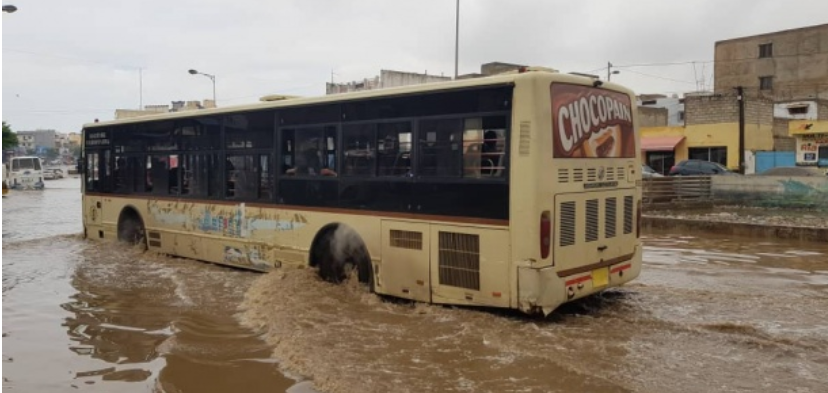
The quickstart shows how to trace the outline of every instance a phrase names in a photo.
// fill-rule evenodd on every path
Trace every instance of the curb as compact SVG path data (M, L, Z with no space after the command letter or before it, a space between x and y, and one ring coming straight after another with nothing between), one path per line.
M711 233L736 236L772 238L828 243L828 228L768 225L701 220L663 217L643 216L641 224L644 231L652 233L657 229L666 229L682 231Z

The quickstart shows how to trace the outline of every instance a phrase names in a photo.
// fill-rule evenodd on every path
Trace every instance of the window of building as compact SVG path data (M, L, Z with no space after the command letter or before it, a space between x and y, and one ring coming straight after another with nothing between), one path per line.
M705 147L701 148L689 148L689 159L693 159L714 162L718 163L722 165L727 166L727 147Z
M679 111L678 114L679 121L685 121L685 111Z
M773 77L771 76L763 76L759 78L760 86L760 90L772 90L773 88Z
M791 107L787 108L788 111L790 115L808 114L808 106L797 106L795 107Z
M765 44L760 44L759 47L759 58L768 58L773 57L772 48L772 43L769 43Z

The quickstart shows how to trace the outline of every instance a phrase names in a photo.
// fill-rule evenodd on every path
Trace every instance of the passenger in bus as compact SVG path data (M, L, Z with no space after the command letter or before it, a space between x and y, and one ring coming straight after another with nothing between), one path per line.
M482 165L481 173L484 175L494 176L498 175L499 168L501 164L501 160L503 153L498 145L498 135L496 131L492 130L487 130L484 134L484 139L481 151L481 167Z
M288 175L333 176L337 176L336 172L328 167L327 162L321 159L319 150L313 147L305 150L296 156L296 167L288 169L284 172Z

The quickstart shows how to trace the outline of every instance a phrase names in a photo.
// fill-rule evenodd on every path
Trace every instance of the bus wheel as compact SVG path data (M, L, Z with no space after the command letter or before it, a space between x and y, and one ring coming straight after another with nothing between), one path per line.
M321 278L330 282L339 283L347 279L350 273L356 270L359 282L368 285L373 292L374 280L370 256L364 242L357 232L347 225L335 223L326 225L316 235L311 246L309 258L309 266L317 268Z
M146 248L145 232L145 228L142 220L136 211L130 208L127 208L122 211L118 221L118 240L128 243L132 245L141 244Z

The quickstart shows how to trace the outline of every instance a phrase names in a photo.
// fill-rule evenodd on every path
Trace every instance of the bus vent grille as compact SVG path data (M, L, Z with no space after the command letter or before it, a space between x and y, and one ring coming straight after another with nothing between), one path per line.
M558 182L561 183L568 183L569 181L569 170L567 169L559 169L558 172Z
M439 236L439 284L475 290L480 290L480 273L479 236L475 235L445 232L440 231Z
M606 180L611 181L611 180L615 180L615 168L611 167L608 167L606 171Z
M403 248L417 250L422 250L423 243L422 234L421 232L406 231L398 230L390 230L390 247Z
M616 236L617 216L617 198L613 197L611 198L607 198L605 202L605 239L613 238Z
M520 156L527 156L530 154L531 142L531 122L527 121L521 121L520 124L519 147L519 152Z
M618 180L624 180L625 178L625 172L623 167L619 167L617 168L618 176Z
M154 231L149 231L148 234L148 238L151 239L160 239L161 237L160 232Z
M633 196L624 196L624 234L628 234L632 233L633 225Z
M597 179L597 169L595 168L589 168L588 170L587 181L590 182L595 182Z
M561 247L573 245L575 244L576 206L575 201L565 202L560 204L560 216L559 220L560 236L559 243Z
M598 240L598 226L599 218L598 199L591 199L586 202L586 232L585 241L590 242Z
M577 183L582 182L584 178L583 169L579 168L577 168L573 170L573 181Z

